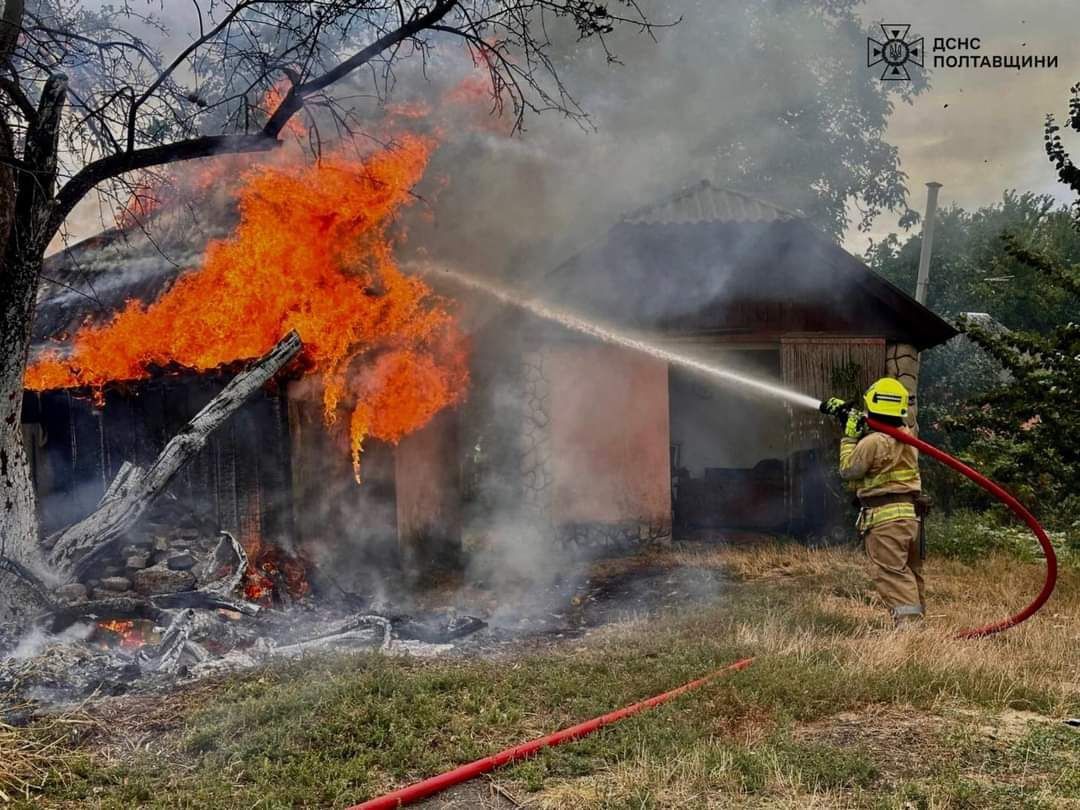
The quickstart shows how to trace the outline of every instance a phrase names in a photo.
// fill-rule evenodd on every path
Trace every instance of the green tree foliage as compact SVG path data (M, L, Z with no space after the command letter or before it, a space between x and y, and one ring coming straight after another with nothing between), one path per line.
M1057 204L1052 196L1006 190L1000 202L971 211L955 206L940 211L934 233L933 260L927 303L930 308L950 319L967 312L983 312L1010 328L1043 332L1077 314L1077 302L1063 288L1045 283L1044 272L1008 251L1004 236L1012 233L1020 244L1047 257L1054 265L1069 266L1080 262L1080 234L1067 207ZM865 256L868 264L902 289L914 293L922 239L920 233L903 240L895 233L872 246Z
M1073 208L1056 207L1051 197L1007 192L1000 204L969 213L955 207L945 211L935 238L935 258L928 303L940 312L954 317L965 336L925 355L921 422L935 440L971 458L983 471L1029 502L1038 501L1044 514L1056 513L1071 523L1080 504L1080 350L1080 174L1062 146L1053 117L1046 121L1046 151L1061 180L1078 196ZM920 244L915 237L902 244L893 236L871 249L869 261L898 285L913 289ZM1067 126L1080 132L1080 84L1074 88Z
M1004 236L1011 233L1016 241L1061 267L1080 263L1080 237L1069 211L1050 196L1006 191L1000 202L971 211L955 206L940 211L935 231L933 266L928 293L928 306L954 322L966 313L985 313L983 332L1006 329L1045 334L1059 324L1076 318L1080 312L1076 299L1060 286L1046 282L1045 271L1010 252ZM956 413L966 412L972 402L982 402L1009 379L1006 366L966 335L922 354L920 381L920 425L927 440L955 450L966 450L971 437L956 428ZM899 287L914 293L922 234L903 239L893 234L870 248L866 258L868 264ZM936 495L943 503L965 502L970 491L953 487L953 476L944 473ZM936 471L930 473L930 486L935 484Z
M705 30L690 13L686 23L700 43L692 52L708 53L720 74L737 75L743 92L727 95L710 141L721 180L803 212L811 221L838 240L850 224L865 232L881 211L901 212L901 228L915 224L919 215L907 207L907 176L901 169L898 149L886 140L888 124L895 102L908 103L928 86L922 70L912 70L912 82L881 82L872 70L851 71L850 53L865 48L867 31L859 17L861 0L819 0L807 3L767 2L754 3L727 0L705 4L720 23L716 32ZM857 212L853 223L847 212L853 209Z
M1076 408L1080 390L1080 325L1073 317L1043 331L1022 330L1008 331L989 329L977 320L962 317L958 322L969 338L997 361L1008 372L1008 381L978 400L957 408L954 413L943 418L943 427L966 438L969 453L980 462L987 474L1011 486L1022 497L1042 502L1045 511L1058 511L1062 516L1074 514L1080 503L1080 411ZM1080 302L1080 265L1064 266L1045 254L1024 244L1016 234L1004 236L1005 249L1012 258L1039 273L1040 283L1066 296L1075 306Z

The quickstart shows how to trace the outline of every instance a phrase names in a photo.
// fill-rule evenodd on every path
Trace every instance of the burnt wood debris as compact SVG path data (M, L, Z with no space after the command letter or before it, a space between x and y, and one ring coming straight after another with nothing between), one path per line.
M240 540L193 515L169 490L170 482L239 408L297 356L303 346L292 331L215 395L145 468L125 461L92 514L43 541L46 565L40 573L19 561L0 557L4 613L0 631L0 694L50 694L63 698L125 689L138 678L150 685L183 676L194 677L251 666L268 657L294 657L310 651L355 645L390 650L395 644L414 653L447 649L438 640L473 631L484 623L451 617L442 628L415 622L403 632L415 641L393 639L390 618L360 612L332 619L325 611L287 630L284 614L268 617L259 603L288 601L290 588L279 570L271 593L246 589L254 564Z
M130 4L95 6L0 2L0 348L0 693L29 679L48 689L70 677L92 690L120 661L100 644L141 645L139 660L125 664L159 673L226 657L240 642L256 654L256 636L301 645L303 628L275 626L258 607L270 601L285 604L305 587L303 570L274 539L245 531L244 520L223 535L177 495L177 480L208 460L207 437L224 423L263 450L258 431L234 416L246 400L255 409L256 394L301 348L292 334L215 396L189 423L143 426L133 437L136 447L150 430L173 438L137 463L100 465L103 497L88 517L77 492L65 490L44 511L37 499L31 421L24 418L26 366L47 275L43 258L75 207L95 191L107 205L140 197L143 172L168 173L171 165L212 156L265 153L281 149L287 129L306 108L317 108L338 132L349 131L356 111L329 95L337 83L377 65L374 91L387 90L397 62L424 60L437 36L463 44L486 73L499 113L506 103L518 129L526 112L554 108L580 120L584 115L561 81L539 18L552 13L569 19L580 37L601 40L620 25L651 31L652 23L633 5L622 10L568 0L490 4L463 0L386 4L346 2L313 8L311 3L247 0L194 7L200 26L192 37L173 36L163 49L139 37L164 32L155 16ZM263 462L257 453L234 453L217 480L238 480ZM213 504L260 526L244 509L259 510L248 496L263 489L235 487L232 502ZM79 405L64 412L72 441L68 460L81 462L75 447L78 418L103 424L113 417L89 415ZM48 663L32 664L49 633L66 633L68 644L51 647L57 677L50 680ZM48 390L34 404L45 409L77 399L71 390ZM380 622L362 622L337 634L367 634L387 645ZM513 58L487 35L491 25L500 26L523 58ZM221 82L191 84L209 59ZM92 285L82 278L70 291L96 300ZM321 150L323 136L311 116L312 137ZM54 439L45 454L65 452ZM102 456L110 450L100 429Z

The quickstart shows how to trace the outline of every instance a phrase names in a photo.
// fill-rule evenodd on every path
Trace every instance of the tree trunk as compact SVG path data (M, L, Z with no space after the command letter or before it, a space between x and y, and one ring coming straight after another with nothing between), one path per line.
M41 575L48 575L39 547L35 492L23 442L21 419L24 378L34 302L40 269L40 259L20 256L15 248L17 237L13 233L4 258L6 266L0 274L0 555L14 560Z
M55 190L59 128L67 90L67 76L58 73L50 77L43 85L36 115L25 132L22 164L15 178L14 199L7 187L0 204L14 204L10 218L5 210L4 221L11 225L4 241L0 273L0 554L42 574L47 574L39 547L35 492L22 437L21 415L24 379L37 291L47 240L46 232ZM13 5L21 17L22 2Z

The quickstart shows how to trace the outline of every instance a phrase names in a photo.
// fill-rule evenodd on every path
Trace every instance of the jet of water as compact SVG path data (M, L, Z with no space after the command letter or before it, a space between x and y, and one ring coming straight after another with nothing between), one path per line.
M608 343L646 354L669 363L702 373L717 379L787 401L795 406L817 410L820 404L817 399L768 382L744 375L698 359L672 351L629 333L605 326L553 306L534 298L523 298L510 290L462 271L428 263L413 263L412 269L430 276L437 276L462 286L487 294L508 305L523 309L539 317L558 323L567 328Z

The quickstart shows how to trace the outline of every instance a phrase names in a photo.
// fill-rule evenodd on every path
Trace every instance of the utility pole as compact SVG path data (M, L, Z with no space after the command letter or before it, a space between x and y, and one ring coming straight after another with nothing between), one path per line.
M927 201L924 216L924 221L915 297L916 301L925 305L928 291L929 275L938 193L943 184L932 181L926 183L927 191Z

